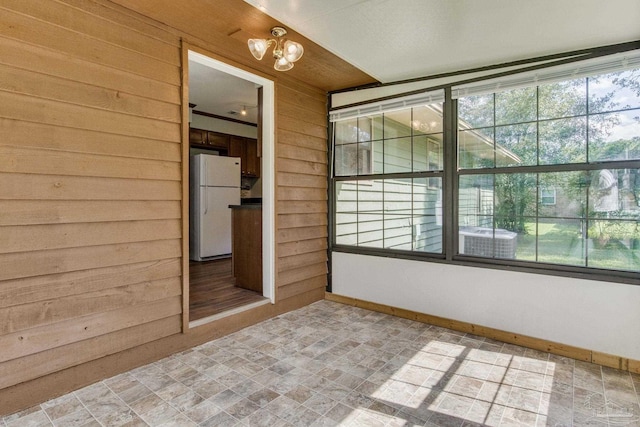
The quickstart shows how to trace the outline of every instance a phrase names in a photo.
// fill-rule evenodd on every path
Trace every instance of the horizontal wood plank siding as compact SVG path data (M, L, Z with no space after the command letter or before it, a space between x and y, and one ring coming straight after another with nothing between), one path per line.
M28 225L17 227L7 227L0 228L0 253L7 253L45 250L49 249L70 248L134 242L151 241L169 238L179 239L181 235L181 228L178 220L145 220L141 221L107 222L93 223L42 225Z
M180 256L180 241L175 239L154 241L70 248L20 253L0 254L0 281L5 280L38 276L96 268L159 260L164 260Z
M297 241L301 239L326 238L327 236L327 227L323 225L318 225L320 226L306 227L305 226L304 230L299 230L294 228L288 229L283 229L279 230L278 235L278 241L282 243Z
M88 362L163 338L179 333L181 326L181 315L175 315L160 320L125 329L109 334L81 341L65 346L53 348L39 353L14 359L0 364L0 388L6 387L24 381L25 371L29 372L31 376L35 378L75 366L81 363Z
M176 161L180 159L180 145L170 142L161 142L156 140L103 133L103 132L61 127L54 127L39 123L27 122L0 118L0 126L3 130L3 146L11 147L43 149L86 154L118 156L124 158L129 158L149 160Z
M0 362L41 352L53 348L64 346L82 340L109 334L130 327L162 319L169 315L176 315L181 313L181 299L178 294L169 299L165 293L164 299L146 304L141 304L138 300L134 306L88 315L81 318L71 318L67 320L59 320L54 323L14 333L6 334L0 338L0 343L3 347L3 352L0 356ZM179 291L180 286L174 286L175 293Z
M136 95L131 95L117 90L81 83L66 79L47 75L5 65L0 65L0 88L9 92L19 93L41 98L89 106L98 109L118 111L130 115L155 118L166 121L174 122L178 119L179 105L144 98Z
M86 36L93 37L112 44L120 48L124 48L153 57L161 61L180 66L180 53L175 49L178 45L175 40L168 39L160 40L140 32L132 35L132 29L125 24L120 22L120 17L116 20L101 17L87 10L78 9L74 6L86 7L87 2L61 2L53 1L46 3L17 0L3 0L2 5L15 11L29 16L67 29ZM137 22L135 27L141 27L141 23ZM149 30L150 26L145 26L145 30Z
M0 309L0 333L5 334L24 330L34 327L76 318L81 316L90 315L99 309L101 305L108 306L113 310L145 303L179 295L179 280L174 277L152 281L148 281L91 292L84 292L80 295L73 295L29 303Z
M180 180L180 164L175 162L85 154L74 152L50 151L46 152L42 149L7 147L0 147L0 172L42 174L56 174L76 176L85 176L171 180Z
M180 201L113 201L109 200L86 202L82 200L66 200L63 205L54 200L0 200L0 226L11 225L61 224L143 220L180 219Z
M179 143L181 138L179 124L162 121L156 119L130 115L118 112L65 103L42 98L37 98L27 95L0 91L0 102L2 106L2 117L17 120L43 123L53 126L59 126L90 130L121 135L133 136Z
M287 201L287 203L280 206L279 213L282 214L291 214L311 212L320 212L324 209L326 209L326 201Z
M327 100L325 90L312 87L293 74L281 74L238 50L226 27L241 24L247 4L226 0L213 28L209 19L194 14L193 8L212 6L196 1L188 11L170 2L87 0L52 0L46 1L0 0L0 157L0 349L0 415L38 403L76 387L187 348L324 298L327 276ZM183 230L183 111L181 77L182 40L218 55L225 55L231 62L275 80L276 106L275 186L276 302L183 332L183 252L188 230ZM136 13L146 8L182 10L157 21ZM334 80L340 73L335 69L356 70L341 63L338 68L325 66ZM362 77L344 75L343 82ZM332 54L322 51L323 62Z
M99 87L119 91L123 93L171 103L179 105L181 101L179 87L172 84L125 72L115 68L106 67L83 59L67 55L64 51L51 50L44 46L29 44L27 50L24 43L5 37L1 34L0 52L2 59L2 64L10 65L18 68L30 70L37 70L51 76L56 76L80 83L91 84L99 83Z
M42 21L36 17L12 11L8 8L19 6L22 2L12 5L10 0L2 3L3 24L2 33L5 37L44 47L53 50L63 52L74 57L91 61L97 64L110 67L156 80L176 85L180 85L180 74L176 72L177 65L147 55L153 46L142 47L143 51L135 51L130 48L129 43L125 46L115 44L110 40L105 40L102 34L92 35L75 31L46 21ZM134 38L143 36L123 28L122 38ZM86 16L77 8L74 14L76 20L83 20ZM60 9L61 3L57 3L56 14L64 14Z
M0 388L17 384L180 332L182 307L181 266L181 148L180 51L179 39L139 21L139 26L91 0L34 2L17 0L0 0L0 52L0 307Z
M276 294L278 298L287 298L326 287L327 259L327 145L326 97L297 86L289 86L279 91L277 166L277 185L276 189L278 234L277 263L278 288Z
M80 177L52 175L2 173L2 180L0 180L0 200L133 200L181 200L180 182L174 181L126 179L106 178Z
M302 281L293 283L280 288L280 293L282 298L293 298L298 296L304 294L321 291L326 284L326 274L322 274L312 278L306 278Z
M164 260L118 265L114 267L107 267L31 277L4 281L0 290L0 308L15 306L20 306L41 301L56 300L108 290L113 288L168 279L176 278L180 273L180 260L173 258Z
M278 266L279 271L288 271L297 268L301 265L307 266L311 263L318 263L319 260L327 260L327 255L326 251L316 251L314 252L303 253L298 255L292 255L282 259L279 263Z

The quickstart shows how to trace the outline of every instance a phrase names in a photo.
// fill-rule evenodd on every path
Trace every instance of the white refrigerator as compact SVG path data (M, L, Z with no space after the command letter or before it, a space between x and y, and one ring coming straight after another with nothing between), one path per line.
M190 260L202 261L212 257L217 257L231 254L231 210L228 205L240 205L240 189L241 177L240 158L199 154L191 157L190 206Z

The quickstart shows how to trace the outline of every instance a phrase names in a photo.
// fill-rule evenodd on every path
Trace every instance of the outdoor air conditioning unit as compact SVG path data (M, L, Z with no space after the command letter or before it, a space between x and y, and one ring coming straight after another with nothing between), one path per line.
M516 241L517 233L502 229L494 229L483 227L460 227L459 232L459 254L486 257L491 257L509 259L515 259L517 240Z

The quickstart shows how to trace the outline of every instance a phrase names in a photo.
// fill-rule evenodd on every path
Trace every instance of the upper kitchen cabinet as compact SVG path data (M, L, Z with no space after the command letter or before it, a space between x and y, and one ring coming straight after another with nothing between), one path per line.
M260 177L261 169L261 165L259 153L258 148L258 143L257 139L245 138L245 145L247 160L246 158L247 170L247 175L255 177Z
M190 128L189 133L189 139L190 145L195 147L215 149L226 153L229 149L229 145L230 135L201 129Z
M229 147L230 136L228 135L215 132L207 131L208 142L209 146L222 150L227 151Z
M189 139L190 145L206 145L207 143L207 131L205 130L190 128L189 131Z
M260 177L260 159L258 155L258 144L257 139L240 137L231 135L229 143L229 156L234 157L241 157L241 164L242 176L247 177L253 177L255 178Z

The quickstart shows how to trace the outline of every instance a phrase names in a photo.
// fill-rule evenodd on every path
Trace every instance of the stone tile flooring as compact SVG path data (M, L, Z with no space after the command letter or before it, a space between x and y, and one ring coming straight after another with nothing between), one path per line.
M327 301L322 301L157 362L108 379L1 420L0 426L147 426L445 426L640 426L640 376L491 340Z

